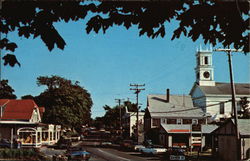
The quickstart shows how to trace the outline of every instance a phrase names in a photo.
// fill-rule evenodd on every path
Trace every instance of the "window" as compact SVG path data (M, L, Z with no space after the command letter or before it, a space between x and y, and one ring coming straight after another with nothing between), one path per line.
M206 119L199 119L198 122L200 124L206 124Z
M167 119L163 118L161 118L161 123L167 124L165 123L167 123Z
M159 126L160 124L160 119L153 118L153 126Z
M183 119L183 124L191 124L192 122L192 120L190 119Z
M177 119L177 124L182 124L182 119Z
M193 125L197 125L198 124L198 120L196 119L192 119L192 123Z
M207 65L208 63L208 57L206 55L204 58L204 64Z
M176 124L177 123L176 119L167 119L167 124Z
M220 114L224 114L225 113L224 102L221 102L220 105Z
M237 110L238 112L241 111L241 105L239 101L237 101Z

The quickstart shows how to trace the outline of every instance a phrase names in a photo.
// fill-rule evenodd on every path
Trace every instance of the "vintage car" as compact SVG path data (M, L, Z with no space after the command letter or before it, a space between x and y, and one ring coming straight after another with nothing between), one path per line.
M133 145L133 150L135 151L139 151L140 153L141 149L145 148L145 146L138 144L137 145Z
M0 148L11 148L11 144L9 140L5 139L0 139Z
M178 147L171 147L173 148L169 148L168 150L164 155L164 157L168 160L172 161L176 160L181 161L185 161L187 159L185 155L185 149Z
M100 146L103 147L111 147L112 145L113 144L109 141L102 141L101 143L100 141Z
M133 148L134 143L133 140L125 140L120 143L120 148L124 150L132 150Z
M75 160L73 161L77 160L82 161L87 161L89 160L91 156L89 152L85 151L83 148L79 147L72 147L68 149L67 148L66 155L68 158L68 160Z
M162 146L156 145L152 145L141 149L141 153L144 154L149 155L153 155L162 154L166 152L167 150L168 149Z

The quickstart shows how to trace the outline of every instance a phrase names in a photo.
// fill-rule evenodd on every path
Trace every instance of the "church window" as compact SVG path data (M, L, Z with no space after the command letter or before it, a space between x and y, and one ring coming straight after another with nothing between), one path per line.
M220 114L224 114L225 113L224 102L221 102L220 105Z
M208 63L208 57L206 55L204 59L204 64L207 65Z

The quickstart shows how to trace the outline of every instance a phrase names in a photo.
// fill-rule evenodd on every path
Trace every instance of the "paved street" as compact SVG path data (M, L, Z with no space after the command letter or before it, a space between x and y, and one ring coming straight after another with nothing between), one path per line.
M113 145L112 147L108 148L100 147L99 145L100 143L96 141L79 141L81 142L74 143L73 146L84 147L85 150L91 153L91 156L90 161L149 161L147 160L154 161L162 161L164 160L161 155L157 156L145 156L139 152L124 151L120 149L118 145ZM47 155L47 156L52 158L53 155L62 155L64 154L66 150L57 149L51 148L44 147L40 148L40 151ZM190 161L220 161L213 158L212 158L208 155L201 155L199 159L197 158L195 154L194 153L194 157L190 158Z
M120 151L116 149L108 148L88 147L85 147L87 151L91 152L91 154L93 154L102 158L109 161L143 161L150 160L154 161L161 160L157 157L147 157L143 156L138 152L126 152Z

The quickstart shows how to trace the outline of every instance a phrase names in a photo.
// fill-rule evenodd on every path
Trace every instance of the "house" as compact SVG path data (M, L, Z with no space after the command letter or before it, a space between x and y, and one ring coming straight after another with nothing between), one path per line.
M250 158L250 129L249 127L250 123L250 119L238 119L238 127L240 139L238 140L238 144L237 146L236 131L236 127L233 119L228 119L220 126L213 132L215 142L214 145L216 149L218 149L217 153L218 157L226 161L244 160ZM238 155L238 160L237 158Z
M205 50L199 49L201 50L197 51L196 58L197 61L195 70L196 74L196 81L193 86L190 92L194 103L194 106L199 107L206 113L208 113L212 116L210 121L218 121L226 119L231 117L232 111L232 105L231 98L232 100L231 83L214 82L214 68L212 64L212 50ZM250 83L235 83L235 87L237 106L238 111L240 110L239 101L242 97L246 97L250 99Z
M132 135L136 132L134 131L136 128L137 116L137 112L128 111L128 109L129 108L125 107L125 112L122 118L123 119L122 124L123 130L123 134L125 138L129 138L133 136ZM144 116L145 112L140 112L142 111L138 112L139 131L139 138L141 138L140 140L143 140L143 135L142 131L143 131L144 120ZM139 141L141 142L143 141Z
M10 140L12 144L16 139L22 143L22 146L31 146L38 147L47 142L51 144L55 142L59 139L60 135L60 126L56 125L49 125L41 123L42 118L41 117L45 111L45 107L38 107L34 101L30 99L20 100L4 99L0 99L0 138L4 138Z
M159 129L157 130L152 130L158 133L154 135L159 137L159 143L167 147L179 146L184 147L196 146L201 147L205 147L205 134L211 133L215 129L214 125L207 125L207 115L200 108L194 107L191 96L170 95L169 88L166 95L149 95L147 98L147 107L145 112L144 121L144 129L148 136L150 136L149 132L153 129Z

